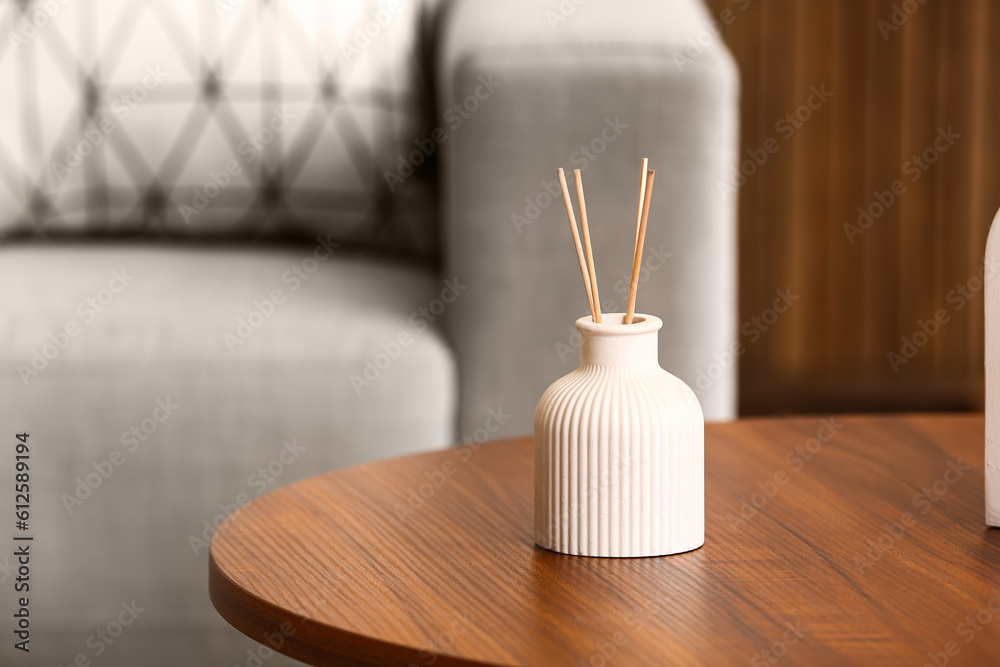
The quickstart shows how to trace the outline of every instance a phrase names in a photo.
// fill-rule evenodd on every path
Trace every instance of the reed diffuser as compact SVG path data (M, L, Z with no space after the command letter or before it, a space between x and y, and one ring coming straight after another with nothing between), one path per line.
M627 312L602 314L582 180L579 169L574 171L582 232L582 243L564 170L557 171L591 313L575 322L581 333L581 365L555 382L543 394L535 415L535 508L536 544L546 549L571 555L617 557L656 556L690 551L704 544L704 422L702 410L691 388L658 366L657 333L664 323L657 317L634 312L655 174L642 159Z

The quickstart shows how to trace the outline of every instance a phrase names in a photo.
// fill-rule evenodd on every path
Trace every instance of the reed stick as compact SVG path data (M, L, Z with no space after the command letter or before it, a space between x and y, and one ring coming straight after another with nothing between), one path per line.
M645 195L648 170L648 158L642 158L641 166L640 185L637 210L635 237L633 251L633 263L634 265L635 250L638 244L643 203Z
M655 174L655 170L649 170L646 180L644 194L642 199L639 232L638 232L634 256L628 304L624 324L633 324L636 297L644 242Z
M595 309L591 285L587 269L587 265L582 247L568 187L563 168L558 168L557 172L563 196L571 231L577 254L582 276L585 286L589 305L593 320L597 322L597 313Z
M584 246L591 287L594 315L594 321L602 324L602 316L598 285L589 228L587 211L581 174L580 169L574 169L574 175L576 184Z

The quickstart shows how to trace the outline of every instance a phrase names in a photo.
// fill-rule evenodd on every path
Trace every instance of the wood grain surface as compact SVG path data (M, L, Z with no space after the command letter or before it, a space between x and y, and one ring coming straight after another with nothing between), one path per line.
M600 559L565 556L538 549L533 542L533 460L531 439L460 448L365 465L312 478L263 496L232 516L216 533L211 550L210 593L217 610L236 628L279 651L313 665L738 665L1000 665L1000 531L984 527L983 416L912 416L754 419L706 427L707 539L702 549L676 556L635 559Z
M1000 100L1000 3L993 0L912 1L707 0L707 4L741 70L740 161L747 161L772 139L781 147L758 168L750 161L738 196L740 323L747 326L740 338L747 348L740 360L740 414L773 414L777 412L983 409L983 293L977 278L982 267L987 231L1000 202L1000 124L994 121ZM913 357L894 369L887 357L941 309L948 322ZM813 86L833 94L803 122L787 123L809 99ZM962 135L932 163L915 157L932 150L941 129ZM776 322L767 318L778 289L801 297ZM879 214L860 223L859 207ZM896 180L906 191L900 196L889 191ZM752 318L768 321L764 331Z

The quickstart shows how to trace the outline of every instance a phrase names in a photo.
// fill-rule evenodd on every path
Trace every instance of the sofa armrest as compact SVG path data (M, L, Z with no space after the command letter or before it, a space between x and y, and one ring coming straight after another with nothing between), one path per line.
M537 401L547 385L579 364L579 337L572 323L589 311L555 175L556 166L582 169L604 312L624 312L631 261L641 156L648 156L657 176L636 310L661 317L660 365L688 383L697 392L708 420L733 418L736 398L736 197L727 187L738 149L738 75L729 53L711 28L711 18L699 0L594 0L557 2L457 0L445 25L437 68L441 111L454 121L442 146L445 272L470 287L445 315L458 358L461 384L460 433L471 437L499 407L509 416L495 435L530 434Z

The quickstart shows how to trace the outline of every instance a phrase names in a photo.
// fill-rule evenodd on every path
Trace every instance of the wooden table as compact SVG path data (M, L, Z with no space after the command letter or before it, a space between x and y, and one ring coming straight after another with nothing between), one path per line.
M707 540L701 549L677 556L623 560L571 557L543 551L533 545L532 441L526 439L407 457L330 473L288 486L255 500L220 527L211 548L210 594L220 615L249 636L310 664L409 665L695 665L1000 665L1000 531L984 527L983 424L982 416L891 416L883 417L757 419L708 426L706 433Z

